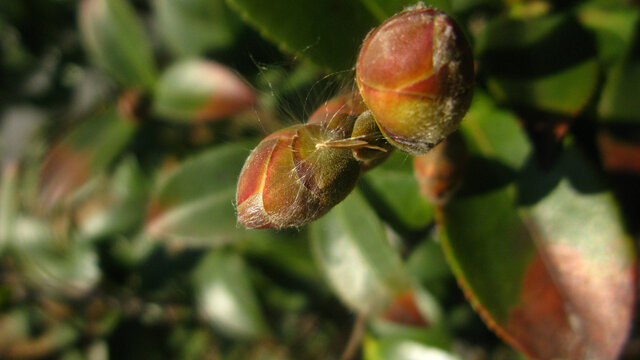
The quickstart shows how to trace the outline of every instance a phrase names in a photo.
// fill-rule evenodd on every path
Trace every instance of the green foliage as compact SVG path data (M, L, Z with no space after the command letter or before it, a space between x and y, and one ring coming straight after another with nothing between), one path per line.
M205 318L227 335L240 338L254 338L267 334L267 329L261 314L258 303L253 291L250 280L250 274L243 261L238 255L222 253L214 249L202 259L195 270L193 278L199 312Z
M358 1L340 1L336 0L322 1L304 0L293 2L284 0L270 1L269 6L265 6L264 2L253 0L229 0L230 5L240 13L242 17L258 28L264 36L276 42L284 49L309 58L318 65L336 71L346 70L353 66L361 41L370 29L377 24L375 17Z
M247 155L250 143L245 142L221 145L184 161L179 167L171 170L169 174L161 175L157 189L154 193L149 206L151 212L144 230L153 237L172 241L178 241L190 246L210 246L214 243L222 243L235 239L243 233L237 226L233 206L236 183L243 162Z
M223 0L159 0L152 2L157 29L162 36L173 53L179 56L197 56L212 50L231 47L241 27L241 21L232 13Z
M360 187L365 191L365 195L376 207L383 219L392 224L401 231L418 231L428 226L433 220L434 207L428 200L421 197L418 186L413 173L412 160L409 155L396 151L382 164L376 168L366 173ZM392 187L394 191L388 191Z
M311 229L312 244L316 261L324 272L335 291L350 308L365 315L377 315L384 311L399 293L407 290L409 282L396 251L390 245L381 223L366 203L361 195L356 191L324 217L312 224Z
M78 21L83 40L86 48L96 63L124 84L151 88L155 80L155 67L151 51L151 46L144 31L142 24L135 14L129 2L122 0L104 0L100 1L82 1L78 16Z
M395 360L546 359L629 360L638 358L639 324L633 317L637 290L636 241L640 236L640 139L638 95L640 91L640 11L629 1L579 0L567 2L544 0L426 0L455 18L472 45L475 62L475 98L459 129L470 153L461 185L448 202L435 204L421 194L411 156L396 150L370 169L347 169L360 178L353 192L324 216L300 228L249 230L237 224L236 184L246 158L260 141L275 131L303 122L329 98L355 90L353 66L367 32L414 1L400 0L260 1L248 0L0 0L0 175L0 358L121 359L338 359ZM316 133L310 133L296 159L310 159L296 184L329 181L316 177L320 164ZM330 138L335 150L374 143L385 150L385 140ZM435 167L420 176L441 176Z

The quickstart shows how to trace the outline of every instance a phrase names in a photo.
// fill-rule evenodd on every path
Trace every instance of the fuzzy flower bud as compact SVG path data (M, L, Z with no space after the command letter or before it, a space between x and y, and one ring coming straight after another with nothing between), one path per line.
M356 117L366 110L366 107L360 95L356 90L335 96L316 109L308 119L307 123L329 123L337 114L345 114L354 117Z
M362 167L364 171L369 170L378 165L388 158L394 148L386 140L380 131L370 111L364 111L355 121L352 133L350 138L357 139L362 139L370 145L368 147L354 148L352 151L355 158L362 163Z
M472 98L474 70L470 46L461 30L449 16L439 10L420 4L395 15L371 32L365 39L356 63L356 80L364 101L373 114L381 131L391 144L403 151L416 155L425 153L457 129L469 106Z
M293 126L274 133L264 139L252 152L245 163L239 178L236 197L238 221L247 228L279 228L301 226L322 216L349 194L355 185L360 173L358 162L353 157L350 149L324 147L323 144L340 138L342 134L330 130L320 124L306 124Z

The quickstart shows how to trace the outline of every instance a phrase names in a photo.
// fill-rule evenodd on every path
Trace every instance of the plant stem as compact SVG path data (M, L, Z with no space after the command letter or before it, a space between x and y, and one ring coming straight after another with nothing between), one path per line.
M361 345L365 330L366 326L366 316L359 314L356 319L348 342L342 355L339 360L350 360L354 358Z

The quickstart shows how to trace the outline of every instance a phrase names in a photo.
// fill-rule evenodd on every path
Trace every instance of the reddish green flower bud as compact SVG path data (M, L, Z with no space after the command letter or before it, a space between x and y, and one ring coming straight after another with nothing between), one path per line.
M241 224L249 228L278 228L300 226L314 220L323 215L348 195L354 187L360 172L358 163L353 157L350 149L323 147L322 143L340 139L336 133L319 124L294 125L274 133L264 139L252 152L245 163L239 178L236 197L238 220Z
M391 144L403 151L417 155L425 153L457 129L470 104L472 96L474 71L470 46L461 30L450 17L437 9L419 5L391 17L367 36L360 51L356 66L356 77L359 89L364 101L373 114L381 131Z
M463 137L459 132L455 132L439 144L428 153L414 158L414 172L419 184L421 193L428 198L434 203L439 205L444 204L457 189L463 178L466 168L468 160L468 154L466 144Z
M385 139L383 135L380 131L370 111L365 111L356 119L351 136L354 139L360 139L367 142L369 146L352 149L353 155L358 161L362 162L362 167L364 171L371 169L381 163L390 155L393 148Z
M349 115L345 113L340 112L335 114L330 118L323 122L311 123L322 127L329 131L334 132L335 138L341 140L347 138L351 135L355 123L356 117Z
M216 120L239 113L252 107L256 102L256 96L250 87L229 68L211 61L191 59L179 62L168 68L160 77L154 99L153 109L156 114L166 119L178 122L203 122Z
M308 119L307 123L327 123L337 115L340 114L345 114L354 117L356 117L366 110L366 107L360 95L357 91L353 91L336 96L326 102L317 109Z

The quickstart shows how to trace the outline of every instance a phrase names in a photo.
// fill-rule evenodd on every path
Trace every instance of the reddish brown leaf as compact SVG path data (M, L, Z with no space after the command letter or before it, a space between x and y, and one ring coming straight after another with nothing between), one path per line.
M415 295L412 290L408 290L408 291L401 293L395 297L391 304L382 315L383 318L388 321L400 324L423 327L428 325L428 321L421 314L416 303Z
M628 173L640 175L640 144L625 143L616 139L612 136L603 132L598 137L598 143L602 156L602 161L606 170L618 173Z

